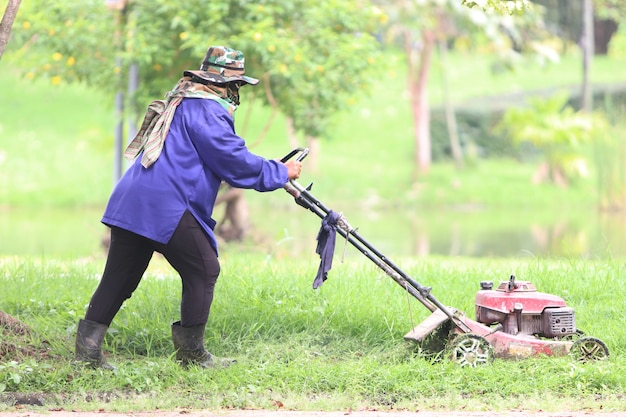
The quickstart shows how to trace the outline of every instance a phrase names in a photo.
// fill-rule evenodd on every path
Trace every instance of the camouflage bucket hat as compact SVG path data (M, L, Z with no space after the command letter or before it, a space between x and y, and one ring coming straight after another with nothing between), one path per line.
M225 46L212 46L207 51L201 65L200 70L185 70L183 76L195 76L201 79L212 83L223 84L234 81L242 81L249 84L254 85L258 84L259 80L245 75L244 61L245 61L243 53Z

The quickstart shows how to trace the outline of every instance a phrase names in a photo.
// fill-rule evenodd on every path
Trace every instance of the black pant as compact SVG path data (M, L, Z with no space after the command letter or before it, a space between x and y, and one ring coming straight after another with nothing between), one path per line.
M170 241L166 244L162 244L117 227L111 228L111 238L107 262L99 285L92 297L85 318L109 326L125 300L129 298L137 287L155 251L161 253L179 274L182 281L182 297L180 311L181 327L193 327L207 322L213 297L215 284L220 272L220 265L216 254L202 228L193 216L187 210L181 219Z

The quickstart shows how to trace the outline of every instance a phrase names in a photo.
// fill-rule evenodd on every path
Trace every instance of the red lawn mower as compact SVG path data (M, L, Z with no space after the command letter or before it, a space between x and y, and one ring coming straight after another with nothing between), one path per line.
M597 338L586 336L576 326L574 310L566 305L565 301L557 296L539 292L531 282L518 280L513 276L496 287L489 281L480 282L480 287L475 296L475 319L470 319L462 311L442 305L431 293L431 288L423 286L405 273L363 238L349 224L346 218L327 208L310 193L313 184L304 187L292 179L284 187L300 206L314 213L323 221L323 225L332 228L429 310L431 314L417 326L404 336L406 340L417 342L425 351L444 352L455 362L462 366L474 367L490 363L495 358L524 358L541 355L556 356L570 355L577 361L603 360L608 359L609 353L607 345ZM283 158L283 163L294 157L301 162L308 154L308 148L297 148Z

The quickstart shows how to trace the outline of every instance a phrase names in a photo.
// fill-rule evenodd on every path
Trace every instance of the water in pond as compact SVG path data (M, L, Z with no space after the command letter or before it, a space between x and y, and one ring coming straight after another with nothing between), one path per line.
M423 212L365 211L356 207L345 211L346 218L359 235L381 252L391 258L397 257L439 255L481 257L569 257L599 259L626 258L626 213L601 214L597 212L547 213L498 211L443 211ZM13 210L0 210L0 256L12 255L44 257L85 257L103 254L102 241L108 230L99 223L102 208L91 209ZM294 205L289 207L279 207L251 219L256 245L261 250L287 252L292 255L314 252L320 220L316 215ZM338 240L338 250L343 250L343 244Z

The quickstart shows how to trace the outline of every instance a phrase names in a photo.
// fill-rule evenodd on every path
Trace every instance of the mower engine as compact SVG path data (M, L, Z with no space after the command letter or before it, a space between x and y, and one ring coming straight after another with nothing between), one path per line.
M481 289L476 293L475 305L476 321L488 325L498 325L499 330L512 335L522 334L550 338L555 338L576 334L575 314L573 309L566 306L565 301L558 296L538 292L534 285L527 281L516 281L513 274L508 282L503 282L493 291L493 282L485 281L481 282Z

